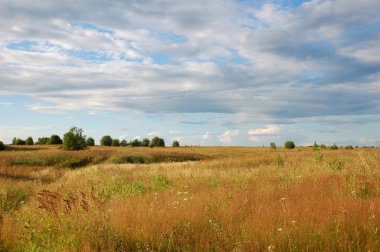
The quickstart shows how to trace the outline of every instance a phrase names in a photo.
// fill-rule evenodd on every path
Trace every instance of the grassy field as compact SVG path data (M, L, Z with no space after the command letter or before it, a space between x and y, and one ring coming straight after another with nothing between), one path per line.
M56 147L35 146L22 148L14 147L0 153L0 251L206 251L380 251L380 148L356 148L352 150L322 150L319 154L310 148L297 148L293 150L261 148L233 147L192 147L170 148L93 147L88 150L76 152L65 152Z

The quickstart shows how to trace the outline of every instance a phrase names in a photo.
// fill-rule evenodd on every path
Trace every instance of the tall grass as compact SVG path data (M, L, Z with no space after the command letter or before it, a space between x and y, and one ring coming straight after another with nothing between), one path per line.
M125 162L128 164L115 164L115 160L130 156L151 157L157 155L173 155L171 148L154 150L147 148L116 148L112 150L103 147L84 151L78 155L96 157L92 152L108 156L106 160L80 169L66 169L54 167L35 167L11 166L8 161L15 157L9 157L1 169L1 174L20 168L27 169L25 176L34 177L33 181L1 177L0 182L7 186L2 200L8 205L2 213L0 240L0 250L47 251L95 250L100 251L282 251L380 251L379 219L380 209L380 149L320 150L323 157L316 162L316 155L311 148L299 148L295 150L252 148L176 148L177 155L201 155L212 157L195 162L167 163ZM60 150L40 150L42 156L60 156ZM27 196L23 198L22 193L10 190L16 183ZM53 179L43 184L39 178L47 174ZM52 172L58 170L62 173L56 177Z

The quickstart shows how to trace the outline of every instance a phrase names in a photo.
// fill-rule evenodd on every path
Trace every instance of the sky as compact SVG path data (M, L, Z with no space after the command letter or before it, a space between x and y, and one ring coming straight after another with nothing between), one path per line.
M163 137L167 144L179 139L181 145L268 146L271 141L281 146L286 140L292 140L298 145L323 144L380 146L380 0L337 0L333 1L313 0L309 1L295 0L205 0L182 1L158 0L63 0L59 1L39 0L0 1L0 140L8 144L13 137L38 137L56 134L62 135L73 126L81 127L87 136L95 137L96 143L104 135L127 140L157 136Z

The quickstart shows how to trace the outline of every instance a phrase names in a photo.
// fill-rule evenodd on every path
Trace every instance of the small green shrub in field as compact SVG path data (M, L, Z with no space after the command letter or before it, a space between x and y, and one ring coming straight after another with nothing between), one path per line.
M294 149L295 147L295 143L292 141L286 141L284 145L285 148L288 149Z
M86 137L83 133L83 131L81 128L73 127L68 131L68 132L64 134L63 145L63 149L65 150L72 151L76 151L85 149L87 145L86 144Z
M88 137L90 138L87 138L86 144L88 145L86 146L94 146L95 145L95 141L92 137Z
M343 169L344 167L344 163L342 161L334 159L335 160L330 161L328 164L329 169L330 169L334 171L339 171Z
M274 162L274 164L278 167L283 167L284 165L284 161L280 154L278 154L275 159Z
M175 140L174 140L172 144L172 147L180 147L179 141Z
M112 146L120 146L120 141L117 139L113 139L112 142Z
M158 175L154 176L153 181L155 190L156 189L163 189L167 188L170 184L170 182L169 180L165 175L161 174L156 174Z
M323 155L320 151L320 150L319 146L316 151L315 158L315 162L319 164L321 164L323 161Z
M63 143L62 139L57 135L51 135L50 140L49 138L49 143L53 145L59 145Z
M25 144L28 145L34 145L34 141L32 137L28 137L25 141Z
M334 150L338 150L338 146L335 144L329 147L331 148L329 149Z
M277 148L275 142L271 142L270 145L271 150L272 149L276 149Z
M1 140L0 143L0 151L5 150L5 146Z
M108 135L106 135L102 137L100 141L100 144L103 146L111 146L112 144L112 138Z
M352 150L353 148L353 146L352 145L349 145L345 146L345 149L348 150Z

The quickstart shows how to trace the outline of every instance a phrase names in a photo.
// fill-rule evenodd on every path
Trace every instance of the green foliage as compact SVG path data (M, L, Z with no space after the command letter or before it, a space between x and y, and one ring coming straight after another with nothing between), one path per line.
M1 140L0 143L0 151L5 150L5 146Z
M157 174L159 175L154 176L153 181L155 190L156 189L157 189L161 190L167 188L170 184L170 182L166 176L162 174Z
M148 138L144 138L141 143L141 146L145 147L149 147L150 143L150 140Z
M59 145L63 143L62 139L57 135L51 135L50 140L49 138L49 143L53 145Z
M316 143L316 140L313 145L313 150L316 151L317 151L320 146Z
M271 150L272 149L276 149L277 148L275 142L271 142L270 145Z
M32 137L28 137L25 141L25 144L28 145L34 145L34 141Z
M326 149L327 148L325 144L321 144L320 147L322 149Z
M329 149L334 150L338 150L338 146L335 144L329 147L331 148Z
M120 142L120 146L124 146L124 147L128 145L127 141L124 139Z
M165 144L164 139L157 137L155 137L151 140L150 147L165 147Z
M111 146L112 144L112 138L108 135L106 135L102 137L100 141L100 144L103 146Z
M50 144L50 138L46 137L42 137L38 138L38 140L36 144L41 145Z
M284 161L280 154L278 154L275 159L274 162L274 164L278 167L283 167L284 165Z
M88 137L90 138L87 138L86 144L88 145L86 146L94 146L95 144L95 142L93 138L92 137Z
M26 141L19 138L14 137L12 141L12 145L25 145L26 143Z
M339 171L343 169L344 167L344 163L342 161L334 159L335 160L330 161L328 164L329 169L336 171Z
M294 149L295 147L295 143L292 141L286 141L284 145L285 148L288 149Z
M172 144L172 147L180 147L179 141L178 140L174 140Z
M134 140L130 141L130 145L134 147L136 147L141 146L141 142L137 139L132 139Z
M147 157L141 156L122 156L124 157L120 157L114 160L113 163L120 164L130 163L137 164L150 163L149 159Z
M93 161L93 158L88 156L82 157L60 156L36 156L34 157L24 157L18 158L11 160L10 164L13 166L34 166L36 167L53 166L71 168L83 167L89 164Z
M112 146L120 146L120 142L119 139L113 139L112 142Z
M29 196L29 195L24 189L20 188L13 188L15 189L10 189L2 191L0 191L0 217L2 212L7 212L16 209L20 207L21 203L27 200Z
M68 131L68 132L64 134L63 144L63 148L64 150L75 151L82 150L86 148L86 137L83 133L83 131L81 128L73 127Z
M320 151L320 150L319 146L316 150L315 158L315 162L319 164L321 164L323 161L323 155Z
M348 150L352 150L353 148L353 146L352 145L349 145L345 146L345 149Z
M121 197L130 197L136 195L142 195L146 190L146 189L143 183L137 182L130 182L124 179L120 179L115 182L110 184L101 190L100 195L104 198L108 200L114 197L120 196Z

